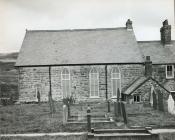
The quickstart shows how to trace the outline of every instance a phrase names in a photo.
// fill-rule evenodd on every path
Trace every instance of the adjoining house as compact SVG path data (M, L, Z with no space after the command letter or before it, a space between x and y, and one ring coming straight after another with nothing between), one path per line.
M53 99L58 101L68 96L74 96L79 101L90 101L103 100L117 98L117 88L123 94L119 97L129 101L138 102L146 101L150 102L151 87L159 88L167 97L171 90L175 90L174 74L175 54L175 41L171 41L171 25L169 25L167 20L164 21L160 31L161 33L161 41L141 41L137 42L134 34L131 20L126 21L126 27L114 28L85 29L65 30L27 30L16 64L19 74L19 102L30 102L37 101L37 94L39 91L40 95L41 101L48 101L48 94L51 92Z

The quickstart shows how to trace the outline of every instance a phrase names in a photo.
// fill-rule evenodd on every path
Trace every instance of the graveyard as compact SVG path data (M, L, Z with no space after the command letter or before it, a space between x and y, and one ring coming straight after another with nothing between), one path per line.
M82 132L87 131L87 121L86 119L88 103L80 103L74 104L70 106L70 119L67 123L63 123L63 102L54 102L55 109L55 113L51 114L50 112L49 103L31 104L20 104L5 106L0 106L0 122L1 126L0 129L0 133L4 134L7 133L16 133L49 132ZM89 103L89 107L91 108L92 118L92 127L96 129L100 129L101 128L105 129L134 128L143 128L149 126L153 128L173 128L175 125L175 117L167 112L163 112L142 104L125 104L127 117L127 124L125 125L121 116L118 117L113 120L109 120L109 116L114 116L114 106L111 102L110 107L110 112L108 112L108 106L106 102L100 102L98 103ZM99 115L95 117L96 113Z

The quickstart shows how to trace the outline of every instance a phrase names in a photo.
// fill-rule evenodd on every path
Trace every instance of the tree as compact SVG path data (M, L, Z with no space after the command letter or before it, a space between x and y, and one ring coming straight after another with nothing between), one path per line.
M52 98L52 95L50 91L49 94L49 103L51 114L55 113L56 112L54 102Z
M73 96L68 96L70 97L63 98L63 105L64 103L67 107L68 111L68 117L72 116L70 114L70 106L75 103L75 98L74 100Z

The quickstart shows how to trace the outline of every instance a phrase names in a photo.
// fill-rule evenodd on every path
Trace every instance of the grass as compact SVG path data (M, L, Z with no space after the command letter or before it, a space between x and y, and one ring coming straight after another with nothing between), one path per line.
M69 124L63 125L62 122L62 104L58 102L55 103L56 113L52 115L50 114L49 107L47 103L43 103L39 105L37 104L26 104L6 106L0 106L0 133L21 133L42 132L63 132L68 131L66 132L72 131L70 132L79 131L86 131L86 124ZM174 126L175 126L175 117L167 113L156 111L148 107L143 107L142 104L137 104L133 105L126 105L126 109L128 114L129 126L146 126L153 125L157 127ZM98 114L102 114L106 112L107 108L105 104L100 104L94 103L96 104L90 104L92 108L92 112L96 112ZM81 110L85 113L87 108L87 104L83 104L71 106L71 114L73 115L77 115L78 111ZM94 126L97 128L116 128L118 127L114 124L98 124ZM113 111L113 108L111 108L111 111Z
M150 126L158 128L170 127L174 127L175 129L175 117L167 112L162 112L154 109L150 107L143 107L143 104L133 104L131 108L131 105L126 105L126 108L128 113L128 117L129 121L128 121L130 126L138 125L139 126Z

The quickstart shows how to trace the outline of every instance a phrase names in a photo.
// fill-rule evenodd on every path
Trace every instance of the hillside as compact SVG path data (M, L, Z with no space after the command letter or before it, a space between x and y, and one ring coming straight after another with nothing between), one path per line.
M17 92L18 86L17 88L18 83L18 79L17 72L16 68L14 67L18 54L19 53L12 53L4 54L0 53L0 97L11 97L16 99L17 97Z
M14 66L18 55L18 53L14 53L2 54L1 52L0 57L0 80L1 84L3 81L3 83L12 84L17 84L17 71Z
M12 53L0 53L0 61L3 62L16 62L16 61L18 54L19 53L16 52Z

